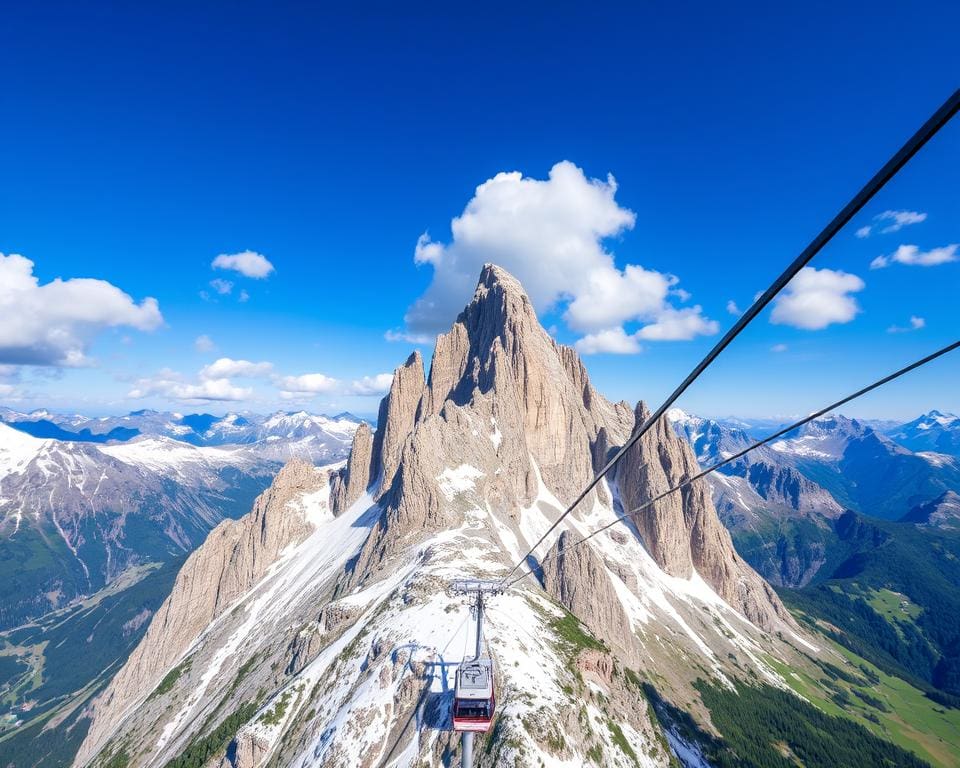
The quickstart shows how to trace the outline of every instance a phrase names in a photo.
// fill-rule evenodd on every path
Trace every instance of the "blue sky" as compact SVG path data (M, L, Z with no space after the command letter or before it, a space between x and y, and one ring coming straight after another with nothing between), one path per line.
M448 5L330 11L313 4L204 3L19 6L5 10L0 88L0 251L32 261L7 264L6 315L0 334L0 401L12 407L111 413L146 407L213 411L301 407L373 414L385 377L414 345L385 338L429 333L448 309L470 298L462 277L485 250L536 285L542 319L564 343L579 343L598 388L612 398L661 400L734 319L728 301L743 309L959 83L954 32L960 23L957 4L809 3L794 9L757 5L532 5L522 12L505 5L469 15ZM941 250L960 242L960 125L954 121L815 262L819 276L773 324L768 310L684 399L684 408L709 415L775 415L807 412L956 338L960 263ZM949 358L846 410L864 416L907 417L931 408L960 411L960 361ZM210 266L217 256L247 252L263 255L274 269L260 278ZM442 306L432 314L409 312L437 273ZM924 220L884 234L896 220L872 220L884 211L926 213ZM470 204L476 231L454 235L450 223ZM798 327L808 306L831 320L822 328ZM94 278L110 284L31 285L57 279ZM503 216L516 198L531 217ZM914 244L881 270L870 263ZM230 293L218 294L215 279L231 282ZM900 262L943 260L933 267ZM539 273L565 277L541 284Z

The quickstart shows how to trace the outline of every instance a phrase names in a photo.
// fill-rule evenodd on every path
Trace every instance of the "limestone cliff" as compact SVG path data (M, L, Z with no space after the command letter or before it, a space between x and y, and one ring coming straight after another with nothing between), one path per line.
M300 507L305 494L326 494L328 474L301 460L293 460L279 472L269 489L258 497L250 514L236 521L225 521L213 529L202 546L192 553L177 576L171 593L156 613L145 636L95 705L95 717L77 761L82 761L88 751L100 743L118 723L126 711L151 693L164 675L185 653L204 629L232 605L235 600L261 579L285 548L304 539L313 528Z

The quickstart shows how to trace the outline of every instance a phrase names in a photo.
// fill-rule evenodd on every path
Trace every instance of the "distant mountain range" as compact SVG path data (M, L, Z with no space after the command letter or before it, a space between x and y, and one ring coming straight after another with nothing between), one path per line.
M347 413L332 417L301 412L263 416L230 414L222 416L137 411L124 416L95 419L37 411L27 414L3 409L0 418L0 630L27 621L101 589L131 567L150 561L162 561L191 552L221 520L242 515L287 460L300 457L321 465L344 458L360 419Z
M933 452L951 455L956 457L960 456L960 417L934 410L910 422L888 429L885 433L899 444L913 451Z
M710 476L717 511L733 535L739 551L766 578L778 586L803 586L828 569L835 555L835 522L846 509L885 520L898 520L909 515L933 522L956 520L950 516L950 497L943 496L960 491L960 459L957 455L928 450L930 444L945 446L960 444L960 419L934 411L904 425L885 424L883 433L869 423L839 415L820 418L766 446L762 446ZM668 415L676 431L690 442L702 466L709 466L751 445L759 436L771 434L780 424L704 419L673 408ZM943 511L927 509L941 500ZM904 444L911 443L921 450L913 451Z
M44 410L23 413L0 407L0 420L13 428L36 437L82 442L106 443L112 441L128 441L140 436L166 437L198 446L244 445L269 440L294 440L312 436L350 439L354 429L363 419L346 412L332 416L311 414L304 411L294 412L279 411L270 415L230 413L220 417L205 413L185 414L144 409L131 412L123 416L92 417L81 415L63 415Z

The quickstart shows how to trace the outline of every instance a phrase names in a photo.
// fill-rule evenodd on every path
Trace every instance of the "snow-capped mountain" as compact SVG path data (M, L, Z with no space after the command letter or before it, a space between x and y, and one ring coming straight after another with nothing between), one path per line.
M803 426L795 432L771 444L771 448L782 455L793 458L829 461L840 461L851 442L875 433L869 426L858 420L839 415L828 415L815 420Z
M8 627L96 591L132 565L151 559L163 559L188 553L203 540L209 530L226 517L241 515L253 499L268 483L280 465L244 448L204 448L157 436L108 445L36 438L0 423L0 545L6 554L0 563L0 627Z
M223 416L140 410L121 416L91 417L80 415L55 414L45 410L22 413L0 408L0 420L19 430L35 436L86 442L126 441L139 436L166 437L200 446L242 445L271 440L300 440L310 437L329 444L330 450L325 459L330 460L347 449L353 432L362 419L345 412L333 417L311 414L304 411L292 412L280 411L270 415L229 413Z
M300 461L288 464L244 519L222 523L187 561L138 648L91 708L92 722L75 764L100 764L119 757L130 766L158 766L207 744L206 764L229 766L453 765L459 745L449 726L453 675L469 644L475 625L464 599L449 594L450 580L461 577L505 578L597 468L650 411L609 402L596 392L575 352L548 337L516 279L488 264L471 303L437 343L428 377L417 352L397 370L375 430L358 427L347 464L316 468ZM803 636L773 591L736 553L702 482L634 514L638 505L697 470L694 454L664 419L628 452L612 477L591 494L519 568L536 571L488 605L486 638L496 669L498 724L481 745L481 765L669 766L682 751L687 765L696 764L698 748L661 720L644 691L655 690L696 719L705 717L695 679L761 681L785 688L780 663L803 665L822 652ZM581 545L578 540L620 513L631 518Z
M269 416L233 413L222 416L139 410L123 416L95 417L55 413L40 409L26 414L4 407L0 411L0 542L12 555L0 559L0 576L13 574L0 589L0 628L28 619L103 587L128 567L144 560L182 555L192 550L220 520L242 514L283 463L295 457L319 464L344 459L360 419L345 412L334 417L298 412L278 412Z
M912 421L887 430L886 434L897 443L915 452L930 452L960 457L960 416L933 410Z
M821 418L802 427L798 432L772 444L771 448L795 466L800 471L823 486L843 505L862 513L886 519L898 519L915 506L937 497L946 490L960 491L960 460L949 455L930 451L913 452L860 421L837 415Z

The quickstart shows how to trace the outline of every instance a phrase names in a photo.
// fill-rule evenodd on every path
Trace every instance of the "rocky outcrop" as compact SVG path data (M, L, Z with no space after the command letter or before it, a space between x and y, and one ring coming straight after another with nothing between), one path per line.
M640 440L627 451L616 470L616 480L625 513L630 514L650 554L668 574L688 579L695 569L724 599L759 626L769 628L778 620L791 621L788 613L772 590L735 551L728 531L719 519L712 501L710 488L705 480L698 481L636 512L640 506L698 472L699 467L689 445L674 432L666 418L662 418L650 428ZM636 408L635 429L648 420L651 413L642 401Z
M331 506L334 514L338 514L349 507L360 498L372 482L372 474L380 469L374 453L374 442L373 433L366 422L361 422L354 435L350 454L346 466L332 477L330 494Z
M592 475L590 448L601 425L618 421L616 409L595 392L575 351L556 343L541 327L529 299L513 276L495 265L485 265L472 301L457 319L451 331L438 337L429 379L429 391L425 401L425 414L439 413L448 401L462 406L486 392L512 400L519 409L524 441L549 488L562 500L571 501Z
M251 728L245 728L240 729L230 746L228 753L220 763L218 768L258 768L269 751L270 744L264 737L258 734Z
M935 499L917 506L901 519L902 521L946 530L955 530L960 529L960 495L953 491L948 490Z
M604 565L591 547L580 544L583 538L564 530L543 562L543 583L545 591L581 620L596 637L607 639L627 664L633 663L634 645L631 641L632 629L619 599L616 594Z
M729 474L738 474L746 478L759 495L767 502L785 507L805 515L820 515L831 519L839 516L844 510L825 489L807 478L794 468L766 461L755 461L734 467Z
M390 489L399 466L403 448L413 428L425 390L425 382L423 361L419 351L414 351L402 366L396 369L389 393L381 404L378 420L378 429L372 450L373 460L380 476L379 491L380 496Z
M82 765L109 734L127 709L150 694L167 671L176 664L198 636L213 620L225 612L243 593L260 580L286 547L301 541L314 529L297 503L305 494L320 492L328 487L328 474L301 460L293 460L281 470L268 490L258 497L250 514L237 521L226 521L215 528L201 547L191 554L178 574L171 593L156 613L145 636L101 697L93 705L95 717L76 761Z

